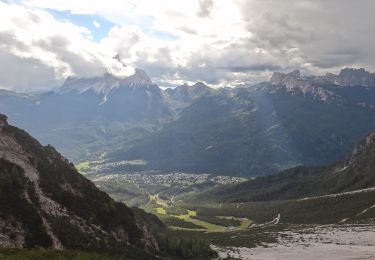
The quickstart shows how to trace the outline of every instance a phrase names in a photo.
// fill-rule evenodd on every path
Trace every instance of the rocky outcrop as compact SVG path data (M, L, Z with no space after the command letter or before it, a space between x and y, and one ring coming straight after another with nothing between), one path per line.
M320 100L326 102L335 101L340 98L334 93L319 86L315 85L304 78L301 77L299 69L294 71L286 74L278 72L274 73L269 82L270 86L275 86L281 88L285 90L289 93L296 95L302 95L306 97L310 97L316 100Z
M296 85L301 79L300 71L298 70L296 70L286 74L285 73L277 72L274 73L269 82L270 84L275 85L281 85L288 86L288 88L290 88Z
M331 91L325 88L327 86L354 87L375 87L375 73L370 73L362 68L359 69L347 68L342 69L338 75L328 73L323 76L301 76L300 72L297 70L286 74L278 72L274 73L269 82L273 86L283 87L286 91L292 94L300 94L304 96L311 97L314 99L324 101L336 101L340 100L340 97Z
M278 72L274 73L269 82L272 86L276 86L284 88L289 93L297 95L299 94L308 97L326 102L335 101L339 101L342 99L336 94L326 88L326 86L347 87L375 87L375 73L370 73L362 68L358 69L348 68L343 68L338 75L329 73L323 76L301 76L300 71L296 70L286 74Z
M372 152L370 151L375 152L375 133L374 133L369 134L369 135L356 145L349 157L347 161L349 162L349 164L355 161L359 156Z
M375 87L375 73L371 73L362 68L357 69L353 68L345 68L340 71L340 73L336 75L337 74L328 73L322 76L312 76L307 79L314 84L329 85L344 87Z
M346 68L342 70L341 70L339 74L335 77L333 77L335 85L336 84L342 86L349 86L356 87L360 86L367 87L375 87L375 73L370 73L364 69L363 68L357 69L350 68Z

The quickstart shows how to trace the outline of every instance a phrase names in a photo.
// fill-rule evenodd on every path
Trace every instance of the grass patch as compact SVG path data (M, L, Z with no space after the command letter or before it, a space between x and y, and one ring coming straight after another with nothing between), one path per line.
M191 222L189 222L177 217L165 217L160 219L168 226L177 227L177 228L194 229L203 229L205 228L201 226L193 223Z
M197 216L197 212L193 210L187 210L187 212L188 216L193 217Z
M208 216L224 216L240 218L249 218L257 223L264 223L272 220L280 213L282 223L305 224L328 224L337 223L344 218L349 218L351 221L357 219L356 215L365 209L374 205L374 201L375 191L366 192L348 195L344 195L335 197L324 197L306 200L286 200L274 201L235 203L222 203L220 208L216 205L210 204L194 205L197 211L199 216L203 215ZM360 217L369 219L375 217L375 211L370 210ZM185 207L193 207L190 204Z
M91 173L90 169L92 168L90 167L96 166L104 162L103 160L99 160L95 161L84 161L79 163L75 165L75 167L79 173L80 172L83 176L84 175Z
M170 207L166 209L167 213L167 214L172 215L189 215L186 209L178 207Z
M222 232L227 230L227 228L225 227L213 224L200 220L191 218L187 215L181 215L178 217L184 220L192 223L196 225L202 226L204 228L209 232L218 232L216 231Z
M204 221L209 223L226 227L237 227L241 225L241 221L237 219L228 217L229 218L225 217L209 216L193 216L192 218Z
M159 214L166 215L166 210L164 208L160 207L158 208L156 208L156 213Z

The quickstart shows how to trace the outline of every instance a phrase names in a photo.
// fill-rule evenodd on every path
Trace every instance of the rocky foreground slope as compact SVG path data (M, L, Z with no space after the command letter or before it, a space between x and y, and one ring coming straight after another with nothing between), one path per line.
M159 248L154 236L149 232L150 222L158 225L158 220L140 210L134 211L123 204L115 202L106 194L98 190L93 183L77 173L74 165L70 163L51 146L43 146L24 131L9 125L6 116L0 114L0 247L40 247L58 249L73 249L117 252L125 254L132 252L140 256L146 252L157 252Z

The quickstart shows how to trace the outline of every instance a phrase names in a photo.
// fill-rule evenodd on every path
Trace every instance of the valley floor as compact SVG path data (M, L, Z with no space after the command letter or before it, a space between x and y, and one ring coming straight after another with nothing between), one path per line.
M89 175L96 185L117 199L128 204L131 202L147 211L156 215L170 228L170 233L177 237L182 237L192 239L204 239L218 253L221 259L256 259L265 260L269 259L290 260L341 260L368 259L375 260L375 189L371 188L321 196L287 200L251 202L222 202L200 200L195 195L203 191L207 191L221 185L232 185L244 180L230 178L225 175L215 179L208 175L180 173L166 174L158 174L138 173L134 174L93 174Z
M375 259L375 225L360 225L355 224L351 225L332 225L310 226L297 226L277 233L277 243L265 243L254 248L240 247L222 247L212 246L219 254L222 259L228 256L239 259L252 259L272 260L277 259L282 260L286 259L291 260L314 260L318 259L333 260Z

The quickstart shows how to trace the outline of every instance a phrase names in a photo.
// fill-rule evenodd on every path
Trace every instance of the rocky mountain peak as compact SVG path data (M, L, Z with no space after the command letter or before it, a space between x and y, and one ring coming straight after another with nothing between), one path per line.
M109 73L104 74L103 76L87 78L82 78L68 77L64 83L60 88L59 94L68 94L66 93L80 94L88 92L93 92L102 98L102 102L100 104L106 103L110 94L116 90L122 88L127 88L148 87L153 84L151 80L144 70L136 69L134 74L128 77L118 77Z
M192 87L197 88L208 88L208 86L202 82L198 82L193 85L192 86Z
M188 105L196 99L205 95L212 93L214 90L206 85L202 82L198 82L192 85L185 84L172 88L166 89L165 92L169 99L174 109L180 109L187 106Z
M315 85L306 78L302 77L299 70L295 70L291 72L286 74L285 73L275 72L271 78L269 82L270 85L283 89L289 93L296 95L300 94L304 96L309 96L316 100L327 101L337 98L334 93L319 86Z
M367 72L364 68L355 69L357 68L345 68L340 71L339 76L343 77L352 76L366 76L370 74L371 73Z
M300 71L299 70L295 70L291 72L287 74L287 75L298 78L301 76L300 73Z
M108 73L100 77L82 78L68 77L60 89L60 93L81 93L85 92L92 89L95 93L100 94L105 96L115 89L125 86L133 87L140 86L144 86L153 84L151 80L144 70L136 69L134 74L128 77L118 77Z
M363 68L356 69L354 68L345 68L340 71L340 73L335 78L335 82L337 85L346 86L356 86L371 87L375 86L375 73L371 73L367 71Z
M269 82L270 83L273 85L284 85L291 81L294 81L300 78L300 71L298 70L296 70L286 74L279 72L274 72Z
M135 73L124 80L125 82L130 83L136 84L139 85L148 85L153 83L145 71L138 69L136 69Z
M292 88L301 83L301 80L305 81L313 85L320 85L331 84L340 86L359 87L375 87L375 73L371 73L367 71L363 68L344 68L337 74L328 73L323 76L313 76L305 77L301 76L300 71L296 70L292 72L285 74L286 73L275 72L271 78L269 83L273 85L287 85Z

